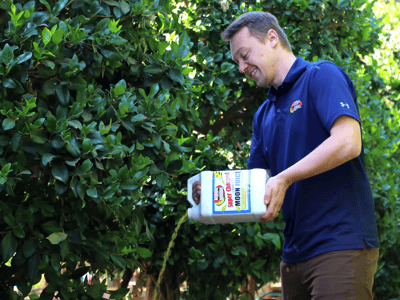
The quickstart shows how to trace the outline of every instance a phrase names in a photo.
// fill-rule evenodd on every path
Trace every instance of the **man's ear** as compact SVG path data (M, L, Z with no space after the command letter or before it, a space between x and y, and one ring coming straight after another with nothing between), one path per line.
M266 40L269 44L270 42L271 47L274 47L279 44L279 36L275 30L274 29L270 29L267 33L266 38Z

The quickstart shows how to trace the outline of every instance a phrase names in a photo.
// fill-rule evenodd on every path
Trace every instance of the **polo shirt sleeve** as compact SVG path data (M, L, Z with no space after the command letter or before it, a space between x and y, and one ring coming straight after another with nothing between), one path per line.
M332 126L337 118L343 115L347 115L355 119L361 123L356 100L356 95L353 84L347 74L334 64L327 62L314 66L311 71L311 75L308 92L313 102L317 114L325 129L330 132Z
M251 146L251 150L247 168L250 169L258 168L265 169L270 169L269 165L265 157L263 149L262 134L260 131L261 129L261 121L260 123L258 119L259 114L259 110L254 116L253 121L253 134Z

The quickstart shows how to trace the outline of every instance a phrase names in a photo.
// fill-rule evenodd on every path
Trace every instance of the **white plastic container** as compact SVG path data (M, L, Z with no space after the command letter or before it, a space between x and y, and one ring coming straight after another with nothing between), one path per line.
M194 206L188 209L188 214L189 218L202 223L211 224L226 223L249 222L261 222L261 217L266 211L266 206L264 202L265 185L270 176L269 170L261 169L254 169L250 170L209 171L204 171L188 180L188 201ZM200 204L196 205L192 196L192 186L196 181L200 181L201 185Z

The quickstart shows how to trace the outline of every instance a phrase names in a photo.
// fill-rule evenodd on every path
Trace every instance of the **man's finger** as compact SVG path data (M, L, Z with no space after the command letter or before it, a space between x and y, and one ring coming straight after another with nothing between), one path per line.
M278 216L279 212L279 207L277 207L277 205L275 201L271 201L271 200L273 197L271 194L270 199L270 204L267 208L267 210L265 214L263 214L261 218L263 223L269 222L276 218Z
M193 192L193 194L198 195L196 196L200 195L201 189L201 187L197 187Z
M272 190L270 189L266 189L264 196L264 204L267 205L271 202L272 194Z
M201 183L198 181L197 181L193 184L192 189L192 197L193 199L197 206L200 202L200 197L201 187Z
M266 213L263 214L261 218L262 218L263 223L269 222L271 220L271 216L272 212L271 213L272 206L270 206L269 208L268 206Z
M264 214L265 215L262 215L261 219L262 223L264 223L268 222L268 215Z

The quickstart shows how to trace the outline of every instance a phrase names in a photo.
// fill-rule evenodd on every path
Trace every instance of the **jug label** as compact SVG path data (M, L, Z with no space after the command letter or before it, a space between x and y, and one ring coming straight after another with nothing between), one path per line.
M249 170L243 170L241 171L223 171L213 172L212 188L213 196L213 214L230 214L247 213L251 212L250 199Z

